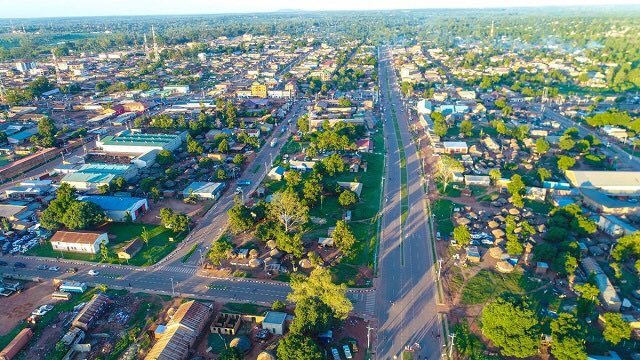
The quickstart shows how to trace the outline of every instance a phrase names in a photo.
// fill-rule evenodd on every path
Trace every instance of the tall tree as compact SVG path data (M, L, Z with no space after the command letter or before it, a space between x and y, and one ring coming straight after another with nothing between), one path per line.
M464 170L464 168L460 162L453 158L449 156L440 156L437 165L437 171L435 175L436 180L441 181L442 185L445 192L448 186L448 185L453 179L454 174L460 172Z
M332 235L334 241L336 246L341 250L344 255L350 256L352 253L353 247L356 243L356 239L353 233L347 223L339 219L336 223L335 229Z
M617 345L620 341L625 340L629 340L631 336L631 326L627 322L623 320L620 313L608 312L604 314L604 320L605 324L603 334L604 338L613 345Z
M319 299L315 297L310 297L304 299L296 304L295 311L295 316L290 328L290 331L294 333L301 333L309 335L315 335L330 328L333 319L332 314L332 310L324 303Z
M346 296L346 285L333 283L330 271L325 268L317 268L312 271L311 276L307 277L297 274L291 277L291 286L292 290L288 297L291 302L298 303L309 298L316 297L331 308L335 317L341 320L346 319L353 306L351 302Z
M290 232L303 225L308 221L308 216L309 208L301 202L296 193L290 190L286 190L286 191L273 194L269 209L272 217L283 225L286 233Z
M531 306L524 298L503 295L487 305L482 312L482 333L497 346L501 348L502 355L524 358L535 355L538 349L540 332L539 325L535 310Z
M309 337L295 333L291 333L286 336L278 343L277 352L277 356L278 360L298 360L302 359L307 360L322 360L324 357L318 345Z

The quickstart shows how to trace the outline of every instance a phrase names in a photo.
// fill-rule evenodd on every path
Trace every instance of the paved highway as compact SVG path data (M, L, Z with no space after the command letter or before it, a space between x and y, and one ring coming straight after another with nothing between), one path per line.
M385 201L379 259L379 268L380 276L376 282L376 313L378 324L375 359L392 359L400 355L406 346L419 343L422 349L415 358L439 359L441 350L440 328L436 308L436 300L437 290L433 266L432 245L424 207L425 193L421 176L420 161L409 131L408 117L403 108L392 65L391 56L387 48L381 48L379 54L379 71L381 92L385 109L385 120L384 131L388 153L386 183L384 187ZM401 209L400 146L405 150L408 191L408 214L403 225L401 225ZM395 108L402 144L397 143L391 107Z

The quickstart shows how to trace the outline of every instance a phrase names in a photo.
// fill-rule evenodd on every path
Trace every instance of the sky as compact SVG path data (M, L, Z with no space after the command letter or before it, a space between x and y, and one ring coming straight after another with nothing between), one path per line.
M441 8L477 8L551 6L574 6L628 4L640 4L640 0L492 0L331 0L315 1L305 0L0 0L0 18L64 17L69 16L106 16L129 15L165 15L263 12L294 9L311 11L326 10L368 10L391 9Z

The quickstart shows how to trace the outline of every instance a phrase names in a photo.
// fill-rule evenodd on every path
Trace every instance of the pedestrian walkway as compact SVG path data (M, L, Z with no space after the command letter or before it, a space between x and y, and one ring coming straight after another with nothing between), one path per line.
M350 300L354 303L354 307L357 312L364 313L370 315L374 315L375 311L376 294L373 290L372 292L360 293L348 293L347 295Z
M167 272L182 273L193 274L197 271L197 267L191 266L169 265L165 266L163 266L158 269L160 271Z

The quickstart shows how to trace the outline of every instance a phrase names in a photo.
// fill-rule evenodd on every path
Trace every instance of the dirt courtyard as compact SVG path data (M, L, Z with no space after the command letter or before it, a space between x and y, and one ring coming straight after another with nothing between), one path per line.
M155 203L150 200L149 203L149 210L138 220L146 224L160 224L160 210L163 208L170 208L177 213L183 213L195 220L199 219L202 215L201 210L208 204L204 201L199 201L195 204L187 204L179 199L164 199Z
M0 297L0 336L5 335L11 331L21 320L25 320L37 306L56 302L50 295L54 290L54 286L50 281L41 283L29 282L22 282L25 287L19 294L14 294L8 297Z

